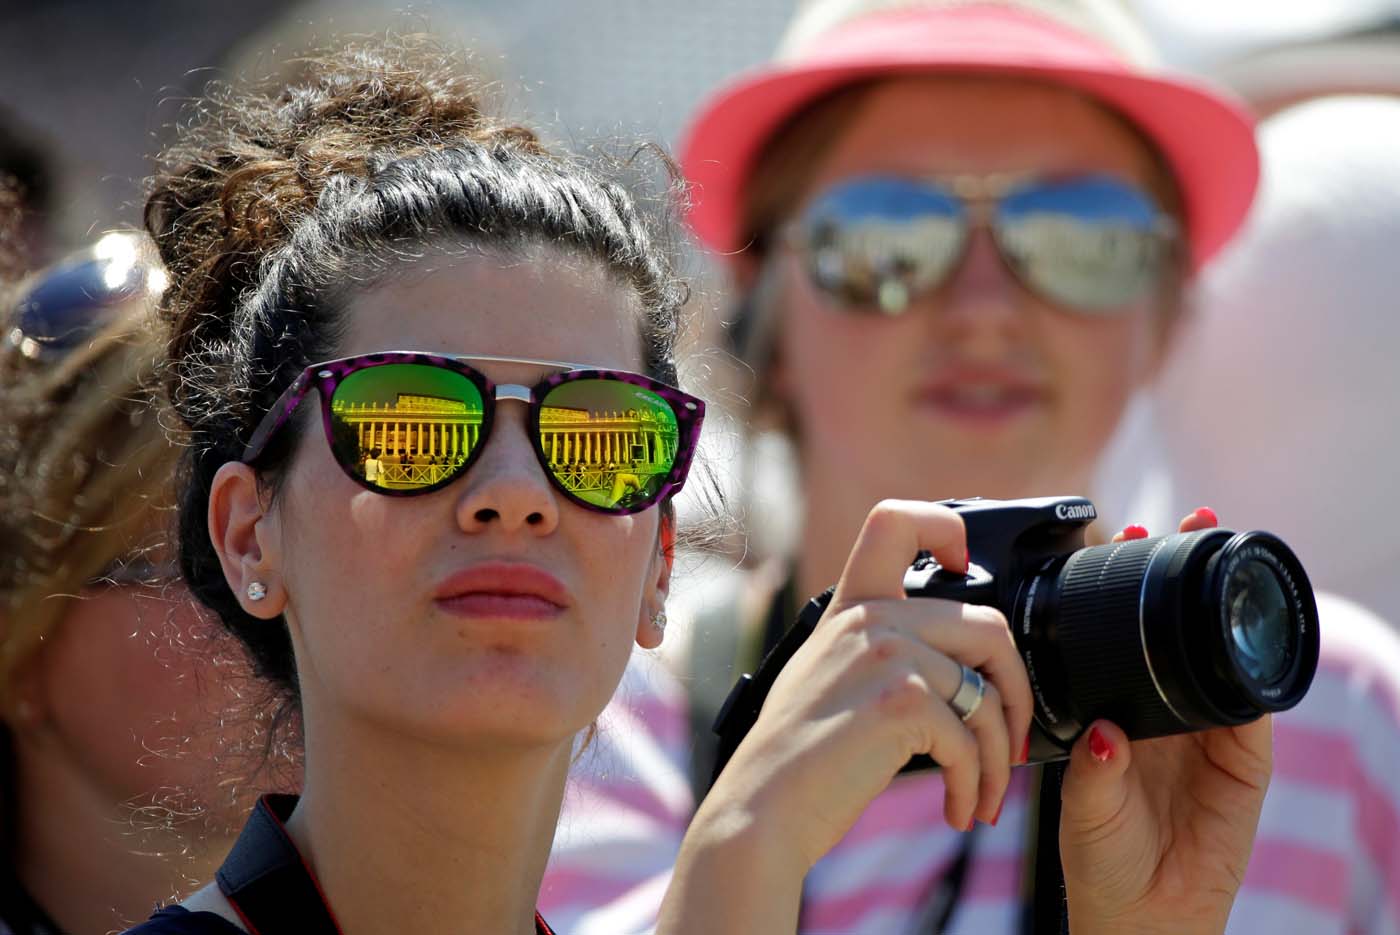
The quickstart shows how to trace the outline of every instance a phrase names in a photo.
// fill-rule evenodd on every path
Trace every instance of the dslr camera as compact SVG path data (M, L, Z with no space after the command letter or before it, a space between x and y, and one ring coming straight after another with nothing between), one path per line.
M994 606L1004 613L1029 676L1035 706L1028 762L1061 760L1092 721L1107 717L1136 740L1239 724L1297 705L1313 681L1319 654L1318 616L1313 591L1301 563L1284 542L1268 532L1213 529L1085 547L1085 527L1098 516L1093 503L1083 497L1050 497L1003 501L976 498L943 502L963 517L971 563L966 575L946 571L925 553L917 557L903 578L906 594ZM741 676L715 722L720 744L716 775L755 720L778 672L814 629L831 596L830 591L808 603L794 626L751 675ZM904 769L932 768L938 765L927 757L915 757Z

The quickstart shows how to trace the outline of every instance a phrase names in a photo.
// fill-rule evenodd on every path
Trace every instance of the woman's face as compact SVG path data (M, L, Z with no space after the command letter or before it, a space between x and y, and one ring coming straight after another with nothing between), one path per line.
M1093 465L1132 393L1156 365L1160 299L1155 295L1110 314L1084 315L1057 308L1026 290L1007 269L985 229L976 229L961 263L937 292L917 298L902 316L842 312L813 287L793 250L782 251L775 390L795 417L808 484L837 484L878 497L1018 496L1083 493ZM1148 189L1159 174L1145 145L1115 117L1070 91L1011 81L939 77L896 80L874 86L840 136L826 149L803 201L848 176L876 173L931 177L1107 172Z
M412 498L383 497L352 482L334 462L317 417L309 418L276 505L259 531L291 627L307 724L331 716L434 742L501 744L565 743L600 712L618 684L634 638L652 646L658 640L648 621L663 601L668 569L660 549L658 509L621 517L595 513L564 500L547 480L530 445L525 404L502 399L491 433L469 473L444 489ZM350 300L340 356L394 350L554 360L636 371L642 366L635 295L608 277L600 266L542 249L528 258L436 254L401 276ZM534 385L552 368L523 364L472 362L495 382ZM448 599L453 577L470 572L483 574L469 597Z

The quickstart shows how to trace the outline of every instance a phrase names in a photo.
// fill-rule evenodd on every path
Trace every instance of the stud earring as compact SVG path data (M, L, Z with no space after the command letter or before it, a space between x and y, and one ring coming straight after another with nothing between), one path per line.
M668 622L667 616L664 610L656 612L651 619L651 623L654 628L660 632L664 632Z
M249 583L246 589L246 594L249 600L256 602L264 599L268 593L265 585L257 580Z

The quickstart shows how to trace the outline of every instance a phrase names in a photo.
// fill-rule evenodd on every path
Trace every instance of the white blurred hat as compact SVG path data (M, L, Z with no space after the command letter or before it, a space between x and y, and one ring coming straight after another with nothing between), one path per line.
M1130 0L1158 44L1165 61L1176 67L1205 74L1225 83L1252 102L1268 102L1292 99L1319 91L1344 92L1400 91L1400 0Z

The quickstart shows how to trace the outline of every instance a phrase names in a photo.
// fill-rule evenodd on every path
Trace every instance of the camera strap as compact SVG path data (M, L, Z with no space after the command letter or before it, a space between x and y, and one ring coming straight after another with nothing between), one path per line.
M266 794L260 798L232 850L216 874L217 885L251 935L341 935L339 927L316 878L286 831L285 822L298 802L298 796L287 794ZM554 935L537 913L535 923L537 935Z
M1029 802L1031 810L1028 823L1026 860L1024 864L1022 913L1020 930L1023 935L1069 935L1065 887L1059 845L1059 833L1061 809L1061 793L1066 763L1058 761L1036 767Z
M742 740L753 726L774 683L784 667L812 633L831 600L835 590L833 586L807 602L793 624L765 654L754 672L741 675L726 699L715 719L713 730L719 737L710 784L716 780Z
M286 831L284 822L290 815L298 799L296 795L268 794L260 797L232 850L216 874L216 882L221 892L228 900L251 935L340 935L340 930L314 876Z

